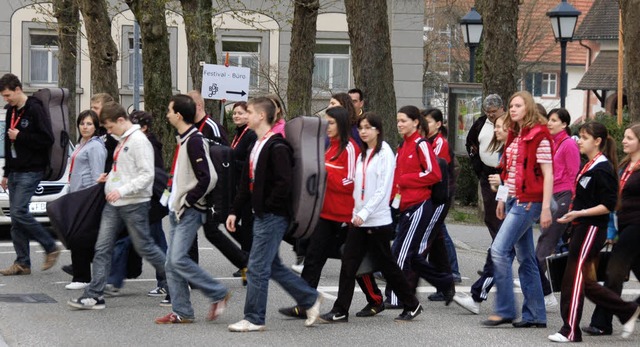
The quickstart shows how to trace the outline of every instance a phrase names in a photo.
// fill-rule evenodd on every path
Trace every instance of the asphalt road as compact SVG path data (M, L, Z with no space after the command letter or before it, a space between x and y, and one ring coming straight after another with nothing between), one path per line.
M145 264L143 273L138 279L127 281L120 297L106 299L106 310L74 311L66 305L67 299L80 296L81 291L65 290L64 286L71 278L60 269L60 265L70 263L70 255L67 251L62 254L58 265L46 272L39 271L43 256L41 246L33 245L31 252L34 272L28 276L0 277L0 297L7 294L44 294L53 299L51 303L22 303L0 302L0 345L19 346L202 346L357 346L361 345L492 346L537 346L552 345L545 337L556 332L562 323L557 309L548 313L548 329L515 329L509 326L486 328L479 324L491 313L494 294L483 304L479 315L473 315L454 304L446 308L443 303L429 302L426 296L435 289L421 281L418 296L425 308L424 313L410 323L396 323L392 320L400 311L388 310L373 318L357 318L354 313L366 304L363 295L356 292L349 322L345 324L321 324L306 328L301 320L288 319L277 312L277 308L294 304L293 300L276 284L271 281L267 313L267 330L260 333L232 333L227 331L227 325L242 319L245 290L239 279L230 276L236 269L201 236L200 241L200 253L201 265L229 287L233 295L228 310L215 322L205 321L208 307L207 301L202 294L194 290L191 297L196 313L196 323L183 325L157 325L152 322L154 318L168 313L171 309L158 306L160 299L146 296L146 292L155 287L155 275L152 266ZM477 271L483 265L486 249L489 245L489 235L485 228L476 226L448 225L449 230L456 243L463 281L457 290L468 293ZM321 312L328 312L337 293L339 260L330 260L325 267L319 288L326 296ZM584 345L611 345L615 346L640 345L640 332L635 332L628 341L620 338L621 324L614 321L614 335L603 337L584 337ZM9 240L2 240L0 244L0 267L8 266L16 256ZM640 293L640 284L633 278L625 287L624 298L630 301ZM295 260L291 247L283 243L281 247L281 255L285 263L290 264ZM583 324L589 320L594 305L586 303L583 318ZM516 288L518 301L523 298Z

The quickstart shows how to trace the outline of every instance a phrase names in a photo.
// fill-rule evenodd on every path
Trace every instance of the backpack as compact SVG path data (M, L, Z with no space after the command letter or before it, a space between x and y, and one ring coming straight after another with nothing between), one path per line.
M441 180L437 183L434 184L431 188L431 200L434 206L439 205L446 203L449 199L449 187L448 176L449 166L444 158L436 157L441 173ZM416 144L416 154L417 152L419 157L421 152L419 145L426 139L420 139ZM425 169L420 161L421 168L424 172Z
M55 181L60 180L66 171L69 145L68 122L68 109L67 102L69 95L68 89L62 88L45 88L39 90L32 95L41 101L46 115L50 120L54 142L49 153L49 165L43 177L42 181Z
M217 182L213 190L206 195L207 206L213 208L213 220L217 223L224 223L226 220L235 197L236 189L236 163L233 149L217 141L205 138L209 145L209 155L217 174L218 178Z

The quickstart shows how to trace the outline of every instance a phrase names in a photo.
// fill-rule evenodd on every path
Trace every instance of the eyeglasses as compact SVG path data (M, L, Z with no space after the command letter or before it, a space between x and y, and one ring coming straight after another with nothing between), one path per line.
M358 131L363 131L376 130L376 127L370 126L366 127L358 127Z

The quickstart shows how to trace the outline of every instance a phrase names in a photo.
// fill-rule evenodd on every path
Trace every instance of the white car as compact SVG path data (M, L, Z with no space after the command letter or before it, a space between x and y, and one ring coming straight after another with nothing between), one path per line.
M29 207L31 212L38 222L48 224L49 220L46 209L47 203L56 199L68 193L69 187L68 179L70 162L68 160L66 171L62 178L57 181L43 181L39 184L31 201ZM10 226L11 222L9 196L10 192L6 191L0 187L0 226ZM5 162L4 138L6 131L5 116L6 110L0 108L0 175L2 175ZM73 150L70 145L70 154Z

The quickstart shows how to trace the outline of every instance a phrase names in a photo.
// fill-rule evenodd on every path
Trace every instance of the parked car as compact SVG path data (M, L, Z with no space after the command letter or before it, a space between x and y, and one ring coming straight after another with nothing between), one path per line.
M66 171L62 178L57 181L43 181L39 184L29 205L30 210L38 222L48 224L49 220L46 209L47 203L56 199L68 193L69 187L68 178L70 161L68 161ZM11 222L9 196L10 192L6 191L0 187L0 227L5 226L9 226ZM3 174L5 159L4 139L6 127L5 118L6 110L0 108L0 175ZM73 152L72 146L70 146L69 155Z

